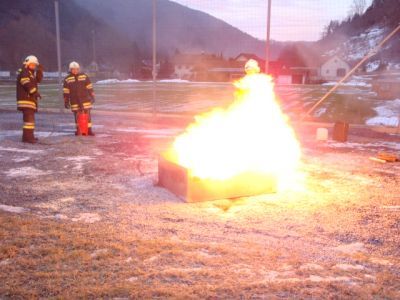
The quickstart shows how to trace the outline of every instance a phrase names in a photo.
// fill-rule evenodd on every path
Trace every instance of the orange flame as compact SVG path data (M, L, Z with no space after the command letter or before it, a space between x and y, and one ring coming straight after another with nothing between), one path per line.
M205 114L196 116L195 122L188 127L184 133L176 138L172 150L168 155L171 160L189 170L192 176L203 178L222 180L247 172L258 172L276 176L281 187L283 182L287 182L295 173L299 163L301 154L299 143L293 130L288 123L287 117L282 112L276 100L271 77L264 74L250 74L234 83L237 89L234 102L226 109L217 109Z

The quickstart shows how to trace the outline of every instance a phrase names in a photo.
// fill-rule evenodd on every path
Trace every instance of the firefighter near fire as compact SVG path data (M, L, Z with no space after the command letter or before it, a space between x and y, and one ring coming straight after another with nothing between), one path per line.
M80 65L74 61L69 64L69 73L64 80L63 86L64 104L65 108L69 109L73 112L76 126L76 130L75 135L93 136L95 135L92 128L91 110L95 101L95 96L92 84L88 75L84 73L80 72Z
M25 143L29 143L33 144L37 142L37 140L34 135L35 125L35 114L38 110L38 102L41 98L38 89L38 83L40 83L43 77L43 68L39 63L37 56L29 55L24 61L22 67L18 71L16 86L17 109L23 113L23 126L22 141Z

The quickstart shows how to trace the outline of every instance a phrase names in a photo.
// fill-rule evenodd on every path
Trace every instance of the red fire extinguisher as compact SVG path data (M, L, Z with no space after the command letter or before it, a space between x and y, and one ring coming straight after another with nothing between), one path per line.
M89 114L86 112L82 110L77 112L77 124L78 126L77 131L78 135L88 136L88 128Z

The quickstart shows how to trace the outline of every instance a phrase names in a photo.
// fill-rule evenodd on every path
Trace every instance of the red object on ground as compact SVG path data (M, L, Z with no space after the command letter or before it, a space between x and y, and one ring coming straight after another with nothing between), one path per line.
M88 113L82 112L78 112L77 115L78 134L79 135L84 135L84 136L88 135L88 123L89 117Z
M349 126L349 124L345 122L337 122L334 124L333 135L333 140L340 142L347 142L348 138Z

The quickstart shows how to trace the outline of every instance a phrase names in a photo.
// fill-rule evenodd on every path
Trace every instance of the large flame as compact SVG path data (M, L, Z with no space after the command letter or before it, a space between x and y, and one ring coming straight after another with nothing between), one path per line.
M223 180L247 172L263 173L276 176L281 187L283 182L288 182L296 172L301 155L299 143L292 128L288 123L287 117L282 112L276 100L271 77L264 74L250 74L234 83L236 87L235 100L227 109L216 109L208 113L197 116L194 123L189 126L184 133L176 138L169 156L172 161L188 169L194 177Z

